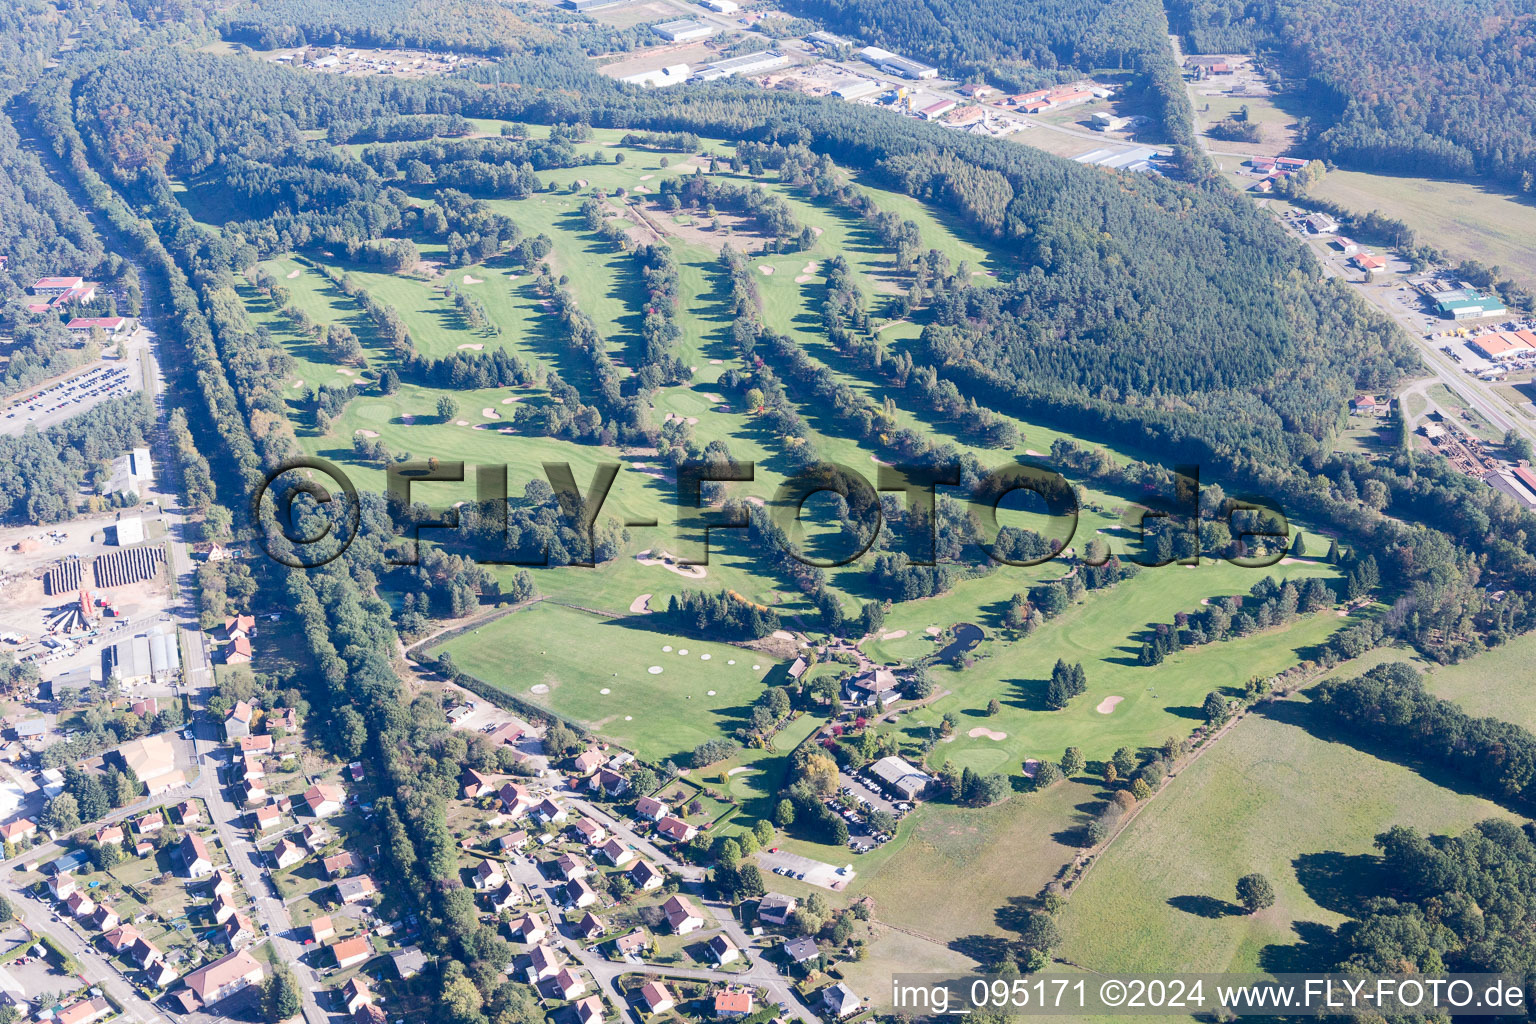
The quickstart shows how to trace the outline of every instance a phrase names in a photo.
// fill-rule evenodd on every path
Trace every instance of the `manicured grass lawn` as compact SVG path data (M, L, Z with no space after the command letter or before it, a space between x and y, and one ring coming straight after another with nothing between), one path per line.
M744 723L752 703L766 686L787 680L776 659L725 644L679 638L645 628L643 618L607 619L545 601L452 640L444 646L459 667L492 684L597 730L649 761L683 757L702 741L727 735ZM547 687L547 692L532 692L534 686ZM662 673L649 673L651 666L661 667Z
M1333 574L1323 562L1305 561L1258 570L1207 562L1196 568L1172 566L1149 569L1109 590L1087 593L1082 602L1022 640L987 643L977 650L988 655L964 672L937 671L936 683L955 692L903 719L905 731L916 740L951 711L961 720L953 741L939 744L928 760L935 765L946 760L981 771L1018 772L1024 757L1059 759L1066 746L1079 746L1090 760L1104 757L1120 746L1156 746L1169 735L1186 736L1201 719L1199 707L1208 691L1242 687L1251 676L1273 674L1298 662L1313 647L1350 621L1326 610L1276 630L1178 652L1153 669L1135 664L1141 638L1131 638L1155 621L1169 622L1178 611L1198 611L1202 598L1244 593L1265 574L1280 579ZM1043 702L1044 687L1057 658L1084 664L1088 688L1063 711L1048 711ZM1109 714L1100 714L1096 707L1110 695L1124 698ZM1008 734L1001 741L968 733L982 728ZM984 707L995 697L1003 706L998 716L984 716ZM899 606L903 614L922 614L926 601ZM887 628L903 617L892 615Z
M1404 221L1415 230L1418 240L1449 252L1453 260L1476 259L1487 265L1500 265L1507 275L1526 283L1536 281L1536 251L1529 243L1536 230L1536 203L1507 194L1488 184L1354 171L1334 170L1310 188L1311 194L1361 213L1378 210L1386 216Z
M1427 832L1455 834L1483 818L1508 816L1492 803L1443 789L1413 771L1312 734L1305 700L1282 702L1273 715L1250 717L1173 781L1104 854L1070 900L1059 921L1065 940L1056 954L1097 971L1223 971L1332 969L1332 963L1312 962L1305 944L1319 940L1322 926L1337 926L1366 876L1374 836L1395 825L1411 825ZM1276 905L1250 917L1232 905L1236 878L1253 871L1266 875L1277 893Z

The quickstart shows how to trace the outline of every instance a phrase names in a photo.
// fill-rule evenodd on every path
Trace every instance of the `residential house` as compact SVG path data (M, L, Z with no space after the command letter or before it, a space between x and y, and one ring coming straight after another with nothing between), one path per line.
M588 749L575 757L572 762L574 771L581 776L587 776L604 762L605 757L595 749Z
M214 866L205 842L197 834L187 833L178 847L180 859L186 876L193 879L203 878L213 873Z
M249 664L253 658L253 652L251 641L246 637L237 637L224 648L224 664L229 665L236 665Z
M352 1015L352 1024L388 1024L388 1015L382 1007L375 1003L368 1003L361 1006Z
M822 991L822 1003L825 1011L835 1019L842 1019L860 1011L863 1003L844 982L838 982Z
M312 942L319 943L332 938L336 935L332 918L328 915L322 915L311 920L309 927Z
M137 928L130 924L121 924L108 930L103 936L103 940L114 953L121 953L130 948L138 941L141 936Z
M391 959L397 975L400 980L406 980L419 974L424 968L426 964L426 957L419 947L413 945L397 951L391 954Z
M274 865L279 869L287 868L304 860L308 852L300 845L285 837L272 849L270 856Z
M251 814L254 826L259 831L264 831L278 825L281 819L281 815L276 806L268 804L255 809Z
M37 824L29 818L20 818L0 826L0 841L13 844L35 839L39 832Z
M59 873L48 877L48 887L54 899L58 901L65 901L77 891L77 887L74 878L66 873Z
M636 862L635 866L629 870L628 875L635 888L645 891L660 887L665 881L665 874L648 861L642 858Z
M216 924L224 925L239 913L239 907L232 893L220 890L213 894L213 916Z
M211 1006L253 985L261 984L265 978L264 968L248 951L241 949L186 975L185 983L196 998L195 1006Z
M510 927L513 938L519 941L529 944L538 944L547 936L548 930L538 915L534 913L529 913L513 921Z
M77 890L68 897L65 901L66 908L72 917L76 919L82 919L93 915L97 905L85 892Z
M114 754L118 761L144 784L149 795L156 796L182 783L182 776L175 769L175 753L169 734L163 733L142 737L122 744Z
M656 828L659 833L676 842L687 842L693 839L698 830L683 820L669 814L656 822Z
M249 736L240 738L237 743L237 748L241 754L255 755L273 753L275 749L273 738L269 733L256 736Z
M645 984L642 988L640 997L652 1014L664 1012L676 1007L676 1000L664 985L654 980Z
M246 777L235 790L242 806L250 807L267 802L268 792L264 784L259 777Z
M649 796L640 796L636 802L636 812L638 816L653 821L657 821L669 814L669 808L667 804Z
M500 862L489 860L482 860L475 870L474 884L477 889L486 890L497 890L507 882Z
M607 837L607 833L603 826L588 817L581 817L571 825L571 831L574 837L588 846L592 846L602 843Z
M216 896L222 894L233 897L237 888L233 871L228 868L223 868L216 871L213 877L212 894Z
M592 940L606 932L607 927L602 920L589 911L583 917L575 926L577 932L583 939Z
M332 880L350 873L361 866L357 857L351 852L345 851L322 859L322 868L326 878Z
M223 628L223 639L229 641L239 638L252 636L255 626L255 619L254 615L243 614L234 616L225 616Z
M601 794L610 799L616 799L629 790L631 784L628 778L617 772L605 767L594 774L588 781L587 786L590 791Z
M575 1006L578 1024L603 1024L603 1003L600 996L594 995L579 1000Z
M178 819L185 826L199 824L205 819L200 805L194 801L188 800L178 805L177 810Z
M783 925L787 923L789 917L798 906L797 900L791 896L770 892L765 895L759 902L757 912L759 919L767 923L777 925Z
M79 1000L60 1010L52 1018L53 1024L91 1024L113 1013L113 1008L103 996L99 995Z
M563 890L567 901L573 908L582 909L595 904L598 900L597 895L584 879L578 878L567 883Z
M233 949L240 949L254 941L256 934L254 925L250 918L243 914L237 912L224 925L220 936L223 942Z
M527 983L535 986L542 980L553 977L558 974L562 966L562 955L554 948L546 944L538 944L530 952L530 963L523 973Z
M107 904L103 903L98 905L96 910L88 922L93 929L104 932L117 928L121 922L118 913Z
M808 963L820 957L820 951L814 939L809 937L800 937L787 941L782 948L785 956L791 963L799 965Z
M562 853L554 862L555 869L562 879L569 881L586 877L590 872L585 863L568 853Z
M714 1014L717 1018L731 1019L749 1016L754 1010L754 999L751 990L726 989L716 993L714 997Z
M494 781L489 777L473 769L466 768L460 777L461 793L465 799L473 800L495 791L496 787Z
M317 784L306 790L303 799L311 815L317 818L324 818L339 812L342 808L345 798L345 791L340 786L325 784Z
M504 813L515 821L526 814L535 806L528 788L520 784L508 782L502 786L499 792L499 797Z
M490 901L491 909L498 913L519 905L524 902L525 894L522 887L508 880L502 887L492 894Z
M300 839L309 850L317 852L334 838L333 834L322 826L317 824L308 824L301 830Z
M551 798L545 798L531 810L531 816L541 823L562 823L567 820L568 816L567 810Z
M705 922L701 914L688 898L679 894L672 894L662 906L662 911L666 918L669 926L675 934L682 935L702 928Z
M496 841L497 848L503 852L520 850L527 844L529 837L525 830L516 830L500 837Z
M128 950L128 956L142 969L147 969L155 963L160 962L163 958L161 951L151 942L139 935Z
M162 959L145 969L146 980L151 987L158 989L165 989L180 976L178 971Z
M879 667L856 677L846 684L847 699L850 704L869 706L877 704L889 704L900 696L900 687L893 672L889 668Z
M506 723L489 734L488 738L493 747L506 746L515 746L525 734L523 729L515 723Z
M586 983L579 975L567 968L562 968L554 977L554 987L561 999L570 1000L577 998L586 990Z
M333 943L330 947L337 968L344 969L367 960L373 953L373 947L366 933L362 933L356 936Z
M366 975L359 974L354 976L347 981L342 988L341 995L348 1014L355 1014L361 1006L372 1003L375 998L369 986Z
M250 735L251 727L254 717L254 709L247 701L238 701L226 715L223 724L224 737L227 742L231 742L238 738Z
M707 946L709 952L719 965L723 966L740 959L741 953L737 946L726 936L722 933L714 936L708 941Z
M349 905L363 901L377 895L377 889L371 877L366 874L342 879L334 883L338 899L345 905Z
M130 712L141 718L149 718L158 714L158 698L152 696L135 701L130 707Z
M643 954L649 943L649 937L643 929L637 926L634 930L616 938L613 943L615 949L622 957L637 957Z
M631 847L615 838L609 838L596 852L609 864L614 867L622 867L627 863L635 858L636 854Z

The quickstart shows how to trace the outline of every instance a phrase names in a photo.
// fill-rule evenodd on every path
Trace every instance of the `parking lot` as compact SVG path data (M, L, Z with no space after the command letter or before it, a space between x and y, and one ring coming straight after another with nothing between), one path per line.
M833 865L800 855L784 851L764 850L756 854L760 867L765 870L834 891L841 891L858 874L853 869Z
M142 346L124 342L125 358L98 362L70 376L45 386L26 389L11 398L0 410L0 434L20 435L28 426L35 426L40 430L56 425L109 399L142 390Z

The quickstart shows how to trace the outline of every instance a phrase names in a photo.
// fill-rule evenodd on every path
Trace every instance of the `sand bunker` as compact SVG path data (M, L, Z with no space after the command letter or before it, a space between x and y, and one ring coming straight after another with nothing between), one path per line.
M343 367L337 367L336 372L341 375L350 377L355 376L355 372L353 370Z
M402 422L408 425L415 423L415 415L407 413L402 415Z
M653 675L662 674L663 670L662 666L651 666L647 669L648 673Z
M925 634L932 636L939 636L942 632L942 628L935 626L925 627Z
M681 648L676 652L680 656L685 656L690 652L685 648Z
M775 273L775 268L770 265L760 265L757 269L762 274L766 276L770 276Z
M501 414L494 409L495 408L487 407L482 409L482 416L488 419L499 419Z
M469 424L467 420L454 420L456 426L468 426Z
M969 738L987 738L994 741L1001 741L1007 739L1007 734L1004 732L993 730L983 727L977 727L970 730L968 734Z
M637 180L642 181L648 181L654 179L654 174L644 174Z
M1125 699L1123 696L1108 696L1095 707L1098 713L1107 715L1112 713L1118 704Z
M893 640L903 638L908 635L908 630L897 630L881 634L880 640Z
M1031 758L1024 761L1022 767L1023 775L1027 778L1033 779L1037 772L1040 763L1038 759Z
M363 437L372 439L380 436L379 432L364 428L358 428L354 433Z
M800 273L807 274L811 274L816 272L819 267L819 262L813 260L806 263Z
M635 185L632 190L635 194L647 194L650 192L649 188L643 185Z
M659 565L676 574L691 579L704 579L707 575L707 571L703 566L691 565L679 565L674 562L663 552L657 552L655 555L648 549L639 553L635 557L638 562L643 565Z
M458 350L465 350L482 351L484 347L484 343L467 343L457 346Z
M629 721L633 721L632 716L625 715L627 716L624 716L624 721L628 722Z
M663 645L662 650L665 653L670 653L673 649L671 645Z
M1032 449L1026 449L1025 454L1032 457L1047 457L1045 454Z
M601 695L607 695L611 694L611 688L603 688L599 691Z
M708 361L710 365L723 365L723 360L719 359L710 359Z
M462 276L462 283L467 285L483 283L483 279L477 278L467 273Z
M586 188L589 184L588 179L580 178L576 180L576 185L580 188Z
M547 694L549 691L549 687L547 684L539 683L530 687L530 692L536 694Z
M755 671L760 671L762 666L755 664L751 667Z
M737 766L728 770L727 775L729 777L742 773L754 771L755 769L745 766Z
M706 695L711 697L716 695L717 691L713 690L708 690Z
M632 601L629 607L629 612L637 614L649 613L648 604L651 594L642 594Z
M808 274L800 274L793 279L794 283L801 284L809 283L814 280L813 276Z
M700 660L705 661L711 661L712 655L708 653L704 653L700 655Z
M520 400L519 396L511 396L501 400L500 404L505 405L514 404Z
M300 277L302 273L302 269L295 269L286 275L287 279L291 280Z

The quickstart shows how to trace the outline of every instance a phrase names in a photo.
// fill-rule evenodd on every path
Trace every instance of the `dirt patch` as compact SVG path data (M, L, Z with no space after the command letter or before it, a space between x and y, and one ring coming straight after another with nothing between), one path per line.
M1126 698L1117 695L1107 697L1097 705L1096 711L1101 714L1107 715L1112 713L1120 702Z
M1007 733L989 729L985 727L975 727L969 731L968 736L971 738L987 738L994 741L1004 741L1007 737Z
M370 439L377 438L381 435L376 431L364 428L360 428L354 431L355 434Z
M457 346L458 350L466 350L481 351L484 347L484 343L467 343Z
M287 274L286 278L290 280L300 277L302 273L302 269L295 269Z
M649 613L648 603L652 595L648 593L640 595L632 601L629 607L629 611L634 614L642 614Z

